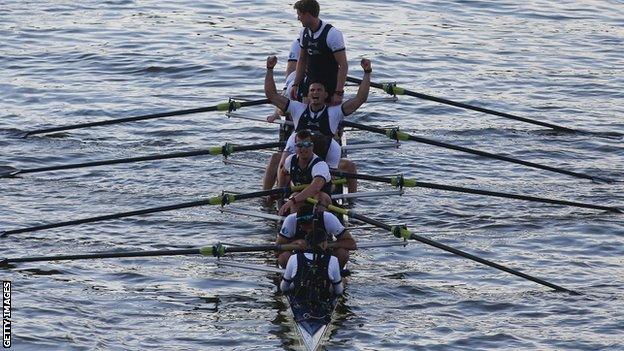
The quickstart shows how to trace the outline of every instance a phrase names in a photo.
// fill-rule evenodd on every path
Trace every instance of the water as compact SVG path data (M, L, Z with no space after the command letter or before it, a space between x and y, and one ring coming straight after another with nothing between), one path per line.
M59 136L18 137L20 132L43 127L213 105L232 97L261 99L266 56L276 54L279 59L277 73L285 67L289 45L300 28L291 5L270 2L216 1L207 2L89 1L79 3L7 1L0 11L0 164L23 168L170 152L237 142L242 144L274 140L275 126L226 118L215 112L73 131ZM399 127L416 135L600 176L622 180L624 150L620 133L624 133L623 61L624 8L619 1L512 2L506 1L323 1L321 16L345 32L351 76L361 77L360 57L373 60L373 81L395 81L408 89L593 132L589 134L557 133L535 126L404 96L398 103L368 103L349 119L363 123ZM353 253L347 291L326 347L332 350L460 349L569 350L624 349L623 215L591 210L547 205L415 188L400 197L360 200L354 210L389 223L405 223L415 233L583 293L582 297L567 295L418 243L402 248L372 249ZM297 349L297 344L285 305L276 290L273 274L215 268L214 258L187 256L19 264L0 273L13 282L13 348L17 350L228 349ZM1 181L0 226L3 230L194 200L218 194L223 190L257 191L261 176L256 170L225 165L215 156L34 174ZM16 235L0 240L1 256L14 257L113 250L151 250L195 247L217 243L266 244L274 238L275 226L267 221L220 213L216 207L203 207ZM406 141L398 151L370 150L351 154L363 174L401 173L419 180L616 206L622 206L622 183L601 184ZM392 240L391 235L379 230L353 231L359 242ZM240 261L270 265L274 259L268 254L237 256ZM264 152L249 152L231 157L261 163L268 157ZM350 141L383 140L380 136L353 131ZM240 111L264 117L271 109L265 106ZM363 190L387 189L385 185L361 182ZM238 207L256 209L260 203L248 200ZM371 97L384 96L373 88Z

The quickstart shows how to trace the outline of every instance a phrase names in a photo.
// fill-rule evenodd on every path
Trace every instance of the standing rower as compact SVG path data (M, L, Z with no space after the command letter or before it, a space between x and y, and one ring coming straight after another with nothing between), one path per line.
M265 78L265 94L271 103L280 109L287 112L291 115L296 131L308 129L326 138L326 147L320 150L316 150L321 158L325 159L331 168L337 168L350 173L356 173L355 165L350 161L340 159L341 153L340 145L333 139L337 134L340 123L344 117L353 113L367 100L370 86L371 62L367 59L361 59L361 65L364 70L364 75L356 96L337 106L328 106L325 101L328 95L323 84L319 82L311 82L309 90L307 103L303 103L289 99L277 93L272 72L277 62L276 56L269 56L267 60L267 72ZM294 134L289 139L285 150L294 153ZM357 190L356 179L349 179L349 191L353 193Z
M306 203L300 207L297 213L290 214L285 219L276 240L276 244L291 244L300 245L302 249L306 247L306 243L305 238L314 230L320 230L324 232L330 242L328 246L332 254L338 258L341 268L344 268L349 258L349 250L355 250L357 246L355 240L334 214L326 211L317 211L312 204ZM278 259L278 263L281 267L285 267L292 253L287 251L279 254Z
M298 92L303 96L307 95L310 83L315 82L321 82L325 87L328 94L327 101L333 105L342 103L348 68L345 43L342 33L330 24L319 19L320 6L316 0L299 0L293 6L297 13L297 17L303 27L300 36L301 53L298 60L294 85L298 88ZM290 98L296 99L294 90Z

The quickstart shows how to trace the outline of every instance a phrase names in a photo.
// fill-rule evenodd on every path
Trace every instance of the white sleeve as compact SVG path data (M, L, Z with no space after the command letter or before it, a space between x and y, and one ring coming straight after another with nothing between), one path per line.
M290 96L290 91L292 90L292 86L296 77L296 71L294 71L290 73L286 79L284 89L286 94L282 95L287 97Z
M289 153L290 154L295 154L296 150L295 149L295 144L296 134L294 131L289 137L286 144L284 151Z
M325 210L324 215L324 220L325 228L328 234L338 237L344 233L345 229L345 228L340 222L336 216L331 213Z
M304 104L300 102L294 100L290 100L290 102L286 111L286 112L290 113L291 117L292 117L295 128L297 127L300 118L303 113L306 109L308 104Z
M324 178L326 182L330 182L331 181L331 177L327 163L323 161L322 161L315 164L312 169L312 176L313 178L318 176Z
M285 219L280 230L279 235L288 239L292 239L295 236L296 232L296 213L295 213L288 215Z
M346 49L343 35L337 28L333 27L329 30L327 37L327 44L333 53Z
M294 254L290 256L286 268L281 281L280 286L281 291L286 292L292 289L294 284L292 282L288 282L283 279L286 279L292 281L297 271L297 255Z
M298 61L299 56L301 48L300 44L299 43L300 39L299 38L295 40L294 40L291 45L291 49L290 49L288 61Z
M303 38L306 28L304 28L306 27L302 28L299 34L299 45L301 49L306 49L303 46L304 40L303 42Z
M330 259L328 273L329 278L332 283L333 291L334 295L342 295L344 289L342 281L342 278L340 274L340 268L338 260L334 255Z
M291 164L292 159L294 155L295 154L292 154L288 156L284 162L284 171L286 174L290 174Z
M330 130L331 130L335 135L338 130L340 124L344 118L345 116L343 112L342 105L343 104L339 105L328 107L328 113Z

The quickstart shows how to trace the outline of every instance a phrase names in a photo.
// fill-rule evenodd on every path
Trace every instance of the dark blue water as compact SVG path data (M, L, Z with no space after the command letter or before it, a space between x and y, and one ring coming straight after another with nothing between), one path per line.
M266 56L278 54L278 72L284 69L289 47L300 27L293 9L287 3L230 1L192 2L112 1L72 3L7 1L0 11L0 165L22 168L188 150L234 142L243 144L275 140L276 126L227 118L220 113L207 113L73 131L59 135L18 138L21 132L43 127L214 105L230 98L261 99ZM584 173L621 180L624 172L624 111L623 77L624 9L620 1L511 2L507 1L323 1L320 16L344 31L351 76L361 77L360 57L372 59L374 82L395 82L408 89L583 130L590 134L558 133L536 126L404 96L396 103L368 103L350 118L357 122L398 127L416 135ZM570 296L422 244L354 252L346 294L326 347L332 350L502 350L624 350L624 259L622 214L414 188L399 197L359 200L354 210L391 224L406 224L415 233L583 293ZM187 256L20 264L0 271L1 278L13 281L13 348L17 350L228 349L297 349L296 337L272 274L216 268L214 258ZM0 230L4 230L194 200L219 194L223 190L258 191L261 173L254 169L225 165L215 156L25 175L0 181ZM214 207L202 207L133 218L20 234L0 239L1 257L13 257L115 250L146 250L187 248L217 243L266 244L274 239L275 225L265 220L223 214ZM406 141L398 151L368 150L351 154L363 174L401 173L418 180L622 207L622 183L603 184ZM359 242L392 240L391 234L378 230L353 230ZM235 257L242 262L273 265L271 253ZM356 131L349 133L350 142L383 141L381 136ZM249 152L231 157L261 164L268 158L266 152ZM266 106L240 110L250 115L263 117L272 110ZM388 190L384 184L361 182L361 190ZM257 210L261 203L248 200L235 206ZM374 89L371 98L385 95Z

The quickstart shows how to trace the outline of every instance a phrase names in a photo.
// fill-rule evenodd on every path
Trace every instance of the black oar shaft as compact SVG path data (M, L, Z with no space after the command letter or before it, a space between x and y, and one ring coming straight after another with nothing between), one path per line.
M155 213L193 207L202 206L210 204L210 199L196 201L183 203L172 205L156 207L145 209L100 216L79 219L42 225L23 228L5 231L0 234L0 237L10 235L37 231L68 226L109 220Z
M578 294L578 293L560 286L532 276L504 266L496 263L476 256L435 241L426 238L412 233L410 233L410 239L416 240L423 243L480 263L506 272L532 281L542 285L547 286L555 290L574 294ZM353 218L389 231L394 231L394 227L384 223L349 210L348 215Z
M283 187L266 190L242 194L232 195L225 195L221 197L216 197L195 201L165 206L162 206L139 210L99 216L74 220L47 224L5 231L0 233L0 237L3 237L14 234L24 233L68 226L95 222L122 218L180 209L194 207L210 205L224 205L233 201L253 198L278 194L286 194L292 191L287 187Z
M622 213L622 210L616 207L599 205L563 200L553 199L523 195L476 189L455 186L445 185L423 182L417 182L417 186L426 188L450 191L474 194L488 196L506 198L552 204L601 210L619 213Z
M216 153L214 149L206 149L184 152L178 152L166 154L151 155L131 158L105 160L82 163L61 165L18 170L10 174L10 176L14 176L18 174L34 173L51 171L71 169L93 167L107 165L130 163L178 158L192 157L205 155L226 154L232 152L245 151L284 146L286 142L270 142L272 143L267 143L239 146L232 146L230 150L226 149L228 145L224 146L222 151Z
M545 165L535 163L514 158L460 146L415 136L400 132L400 137L405 139L436 146L485 157L522 165L529 167L535 168L568 175L575 177L593 180L594 181L598 180L606 182L611 182L611 180L603 178ZM388 135L388 130L385 129L348 121L343 121L341 125L356 128L384 135Z
M402 93L406 95L422 99L436 102L460 108L467 109L488 114L494 115L505 118L550 128L560 131L576 133L577 131L571 128L566 127L547 122L532 119L490 109L476 106L443 98L433 96L404 89L402 89ZM353 77L347 77L347 81L354 82L358 84L362 83L360 79ZM374 83L371 82L371 86L377 88L385 90L384 84Z
M49 261L94 259L109 258L118 258L141 257L166 256L185 255L200 254L200 249L181 249L179 250L162 250L150 251L128 252L108 252L88 254L65 255L49 256L39 256L19 258L9 258L1 263L13 263L28 262Z
M69 130L116 124L137 121L160 118L191 114L216 111L223 109L223 104L219 104L213 106L165 112L138 116L91 122L69 125L48 128L35 130L25 133L24 137L37 134L42 134ZM269 103L268 98L259 100L236 103L239 107L254 106Z
M576 292L527 274L491 261L468 253L438 242L426 238L412 233L410 239L416 240L423 243L443 250L454 254L480 263L506 272L526 279L551 288L555 290L575 294L579 294Z
M465 193L488 196L505 198L528 201L553 204L592 209L602 210L619 213L624 213L620 208L609 206L591 204L565 200L552 199L532 196L484 190L455 186L417 181L410 179L405 179L406 186L427 188L432 189ZM331 174L339 177L352 178L375 181L398 185L396 179L394 182L392 178L361 174L357 174L345 172L337 170L332 170Z
M230 247L220 244L211 247L209 246L198 248L189 249L138 251L104 252L85 254L61 255L24 257L20 258L8 258L0 259L0 267L12 263L50 261L73 260L99 259L110 258L150 257L163 256L197 255L212 256L221 256L227 253L243 253L269 251L291 251L299 248L299 246L290 244L280 245L235 246Z

